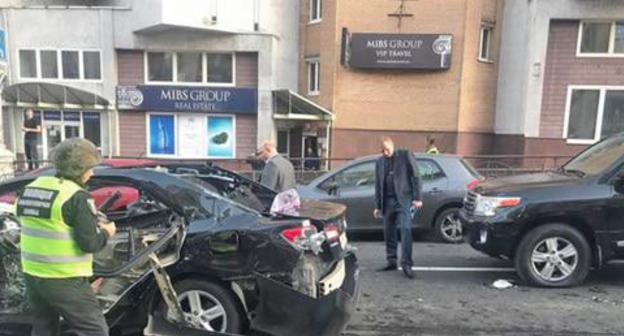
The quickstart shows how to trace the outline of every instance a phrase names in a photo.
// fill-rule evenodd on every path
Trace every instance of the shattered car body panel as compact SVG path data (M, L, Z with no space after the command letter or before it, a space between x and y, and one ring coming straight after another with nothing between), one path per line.
M141 169L124 170L110 169L98 171L89 184L89 190L114 186L137 188L140 192L139 201L108 211L107 216L118 224L118 233L94 259L96 277L104 279L97 294L112 330L137 330L149 335L186 334L180 330L191 327L202 328L206 326L190 323L188 307L180 314L176 312L180 303L165 299L178 295L172 285L189 280L215 283L226 289L240 309L242 318L254 329L278 336L292 335L299 326L311 323L328 327L315 327L303 335L334 335L344 328L357 296L357 262L345 236L344 206L306 200L296 214L287 215L267 213L275 193L236 174L210 167L209 173L176 175ZM290 302L290 298L301 302L304 315L276 320L280 305ZM31 181L32 177L16 180L0 185L0 193L10 190L17 191ZM12 314L17 318L16 312L0 311L0 323ZM229 327L204 328L218 332L230 332ZM312 238L318 243L317 249L309 249ZM7 296L1 292L0 304ZM272 296L277 292L281 293L279 298ZM0 242L4 235L0 230Z

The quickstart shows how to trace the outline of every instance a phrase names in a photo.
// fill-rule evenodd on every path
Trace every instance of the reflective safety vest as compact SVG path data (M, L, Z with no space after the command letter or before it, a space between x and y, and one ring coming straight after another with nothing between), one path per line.
M57 278L88 277L93 275L92 266L93 256L89 253L84 253L73 238L73 229L64 222L62 207L74 194L82 189L78 184L69 180L46 176L38 178L26 187L17 202L17 212L22 226L21 235L21 260L23 272L33 276L44 278Z
M440 154L440 153L437 147L433 146L434 147L430 147L426 152L426 154Z

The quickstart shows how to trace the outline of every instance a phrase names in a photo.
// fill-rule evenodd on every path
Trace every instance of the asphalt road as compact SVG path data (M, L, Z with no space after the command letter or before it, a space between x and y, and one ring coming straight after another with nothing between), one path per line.
M491 287L496 279L507 279L513 282L519 282L510 262L496 259L483 255L466 245L450 245L419 242L414 244L414 260L417 278L409 281L400 271L379 273L374 271L385 264L383 241L356 241L361 270L361 294L356 311L344 336L441 335L624 335L624 264L613 264L602 270L592 272L586 284L580 287L563 289L546 289L521 286L501 290Z

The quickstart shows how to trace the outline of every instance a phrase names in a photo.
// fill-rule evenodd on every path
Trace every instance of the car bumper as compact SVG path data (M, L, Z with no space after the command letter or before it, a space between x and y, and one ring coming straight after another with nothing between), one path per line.
M256 275L260 292L259 305L251 322L252 329L274 336L310 336L339 335L346 326L353 311L359 295L359 269L355 255L351 254L345 257L345 278L341 287L324 296L315 299L299 292L281 283L260 275Z
M514 223L499 217L487 218L470 216L463 211L459 211L459 217L462 223L464 239L467 242L475 249L492 256L500 256L513 257L513 247L515 242L516 232Z

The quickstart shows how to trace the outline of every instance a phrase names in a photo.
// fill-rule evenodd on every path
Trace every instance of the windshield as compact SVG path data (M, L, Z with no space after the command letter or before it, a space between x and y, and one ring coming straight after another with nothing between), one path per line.
M610 167L624 155L624 135L619 135L606 139L591 147L574 158L561 168L564 171L574 171L582 173L585 175L597 175Z

